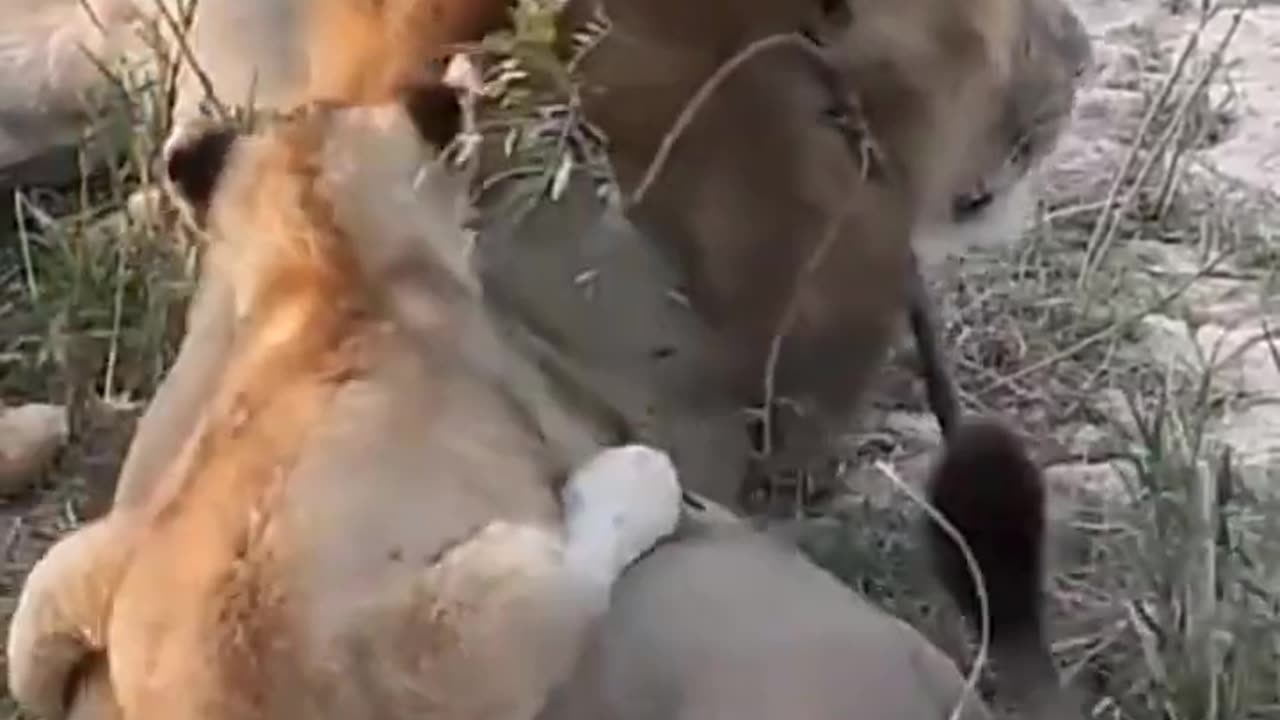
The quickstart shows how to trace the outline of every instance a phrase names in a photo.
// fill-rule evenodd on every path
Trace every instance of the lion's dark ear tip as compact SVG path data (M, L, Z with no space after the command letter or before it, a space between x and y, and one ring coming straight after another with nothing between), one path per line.
M409 117L419 132L426 141L439 148L445 147L458 135L462 128L462 105L458 90L443 83L427 83L406 88L402 93L402 100Z
M179 127L171 134L163 149L164 170L166 178L180 199L199 213L208 205L218 181L225 167L226 161L237 134L234 129L201 122Z

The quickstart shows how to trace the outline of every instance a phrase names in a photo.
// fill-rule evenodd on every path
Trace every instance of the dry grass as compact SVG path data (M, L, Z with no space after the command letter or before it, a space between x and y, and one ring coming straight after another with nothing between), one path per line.
M1205 426L1223 398L1213 377L1157 365L1136 344L1144 317L1156 311L1177 316L1188 309L1187 290L1206 275L1248 272L1274 287L1279 258L1265 231L1278 216L1273 199L1195 173L1191 151L1211 141L1222 125L1222 109L1210 106L1203 90L1218 70L1214 48L1170 57L1152 44L1145 60L1161 74L1143 82L1149 109L1122 170L1103 196L1073 207L1044 207L1025 244L967 264L942 287L947 331L968 409L1015 416L1031 436L1048 440L1084 423L1102 427L1128 481L1119 496L1076 492L1074 512L1062 518L1053 585L1061 662L1092 698L1092 718L1252 718L1280 713L1280 607L1269 559L1280 549L1272 498L1256 496L1240 483L1229 459L1206 438ZM193 250L176 242L171 228L134 218L123 210L130 192L149 184L157 146L167 132L174 82L173 63L162 60L149 71L107 67L116 88L98 132L111 133L120 154L72 188L28 188L12 197L15 219L0 231L0 399L66 401L73 410L73 445L43 485L4 506L4 558L0 596L6 614L29 564L60 534L77 525L95 488L109 487L121 446L102 437L128 438L129 407L148 398L176 352L193 264ZM478 50L491 61L482 132L505 137L509 178L527 181L526 203L556 196L572 171L587 169L605 193L613 190L596 135L581 120L570 70L553 59L545 3L526 0L517 34L489 39ZM913 537L920 515L889 490L879 494L860 488L798 529L810 555L878 603L919 625L965 663L970 655L956 617L929 580ZM1149 271L1147 259L1128 242L1136 236L1195 246L1203 263L1199 271L1172 280ZM1100 397L1127 395L1137 419L1122 423ZM895 457L891 446L857 452L856 459ZM921 409L917 396L896 398L897 403Z

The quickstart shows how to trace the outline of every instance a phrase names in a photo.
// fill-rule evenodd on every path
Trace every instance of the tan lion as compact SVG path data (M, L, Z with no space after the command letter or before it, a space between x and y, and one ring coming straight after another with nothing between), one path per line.
M675 527L681 499L673 467L663 453L639 445L598 450L592 429L559 404L489 320L466 268L460 218L463 181L434 155L455 133L459 110L452 90L431 86L408 94L403 104L308 108L249 136L211 125L175 135L165 153L170 180L211 240L207 261L228 283L234 318L229 350L189 436L144 493L58 542L32 571L12 623L8 646L10 688L21 704L45 718L64 718L77 672L104 662L121 718L151 718L533 718L551 687L567 679L589 627L607 609L611 585L622 569Z
M614 603L569 684L556 693L538 720L710 720L717 717L741 720L937 720L956 717L977 720L991 717L981 701L964 693L964 681L950 660L909 626L874 607L791 549L743 526L719 525L684 533L677 542L662 544L625 574L615 588ZM1041 621L1040 581L1044 515L1044 481L1008 430L987 422L968 422L958 428L930 478L930 498L967 538L985 579L989 598L991 653L998 675L997 696L1014 704L1025 720L1079 720L1083 714L1072 691L1060 687ZM970 574L951 539L931 528L926 538L943 586L977 628L979 614Z
M917 311L927 298L913 295L912 238L958 252L956 229L977 237L1024 188L1022 181L1053 146L1072 109L1077 79L1090 60L1089 40L1071 10L1056 0L935 0L815 2L690 5L673 0L571 0L565 29L578 27L599 11L608 29L590 41L581 60L584 110L608 138L610 158L637 225L676 258L693 305L717 333L718 366L732 383L726 403L756 404L767 394L811 405L838 423L857 404L908 307ZM794 445L799 460L815 455L813 429L802 425L781 442ZM695 487L722 501L733 502L736 487Z

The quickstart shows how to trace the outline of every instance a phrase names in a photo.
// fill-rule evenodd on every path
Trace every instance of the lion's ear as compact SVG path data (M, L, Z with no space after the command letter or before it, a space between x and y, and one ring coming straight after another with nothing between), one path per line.
M459 90L443 83L438 82L411 86L403 91L401 98L409 117L424 140L436 148L445 148L458 134L462 128L462 108Z
M214 191L225 168L227 159L238 134L233 128L202 123L193 123L176 129L165 144L163 154L166 178L180 200L189 206L197 220L202 220L209 206Z

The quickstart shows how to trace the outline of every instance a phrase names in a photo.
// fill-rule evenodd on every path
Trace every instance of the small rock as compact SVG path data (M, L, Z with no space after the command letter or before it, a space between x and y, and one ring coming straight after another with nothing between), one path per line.
M1071 132L1064 136L1040 173L1039 186L1052 207L1058 207L1092 203L1098 198L1105 197L1111 179L1119 169L1125 150L1122 144L1105 138L1093 139Z
M1195 339L1205 357L1214 366L1216 379L1227 382L1238 392L1274 403L1280 399L1280 337L1276 337L1270 329L1275 326L1274 320L1265 327L1260 323L1243 323L1237 327L1227 328L1214 324L1206 324L1196 332Z
M1264 312L1256 298L1246 298L1244 299L1220 299L1216 302L1207 302L1189 307L1187 317L1198 326L1213 324L1219 326L1233 327L1257 318ZM1222 293L1218 294L1219 299L1225 297ZM1208 293L1198 293L1203 295Z
M138 225L147 226L159 226L163 220L164 200L163 190L157 186L147 186L135 190L128 196L126 204L126 212L129 220Z
M940 445L941 437L935 416L930 413L903 411L892 411L884 417L881 428L895 437L901 447L908 452L929 452Z
M1201 278L1189 287L1185 297L1188 319L1198 326L1213 323L1221 326L1234 327L1246 322L1255 320L1268 311L1267 305L1260 296L1258 284L1251 281L1211 278Z
M1095 38L1095 63L1091 85L1094 88L1100 88L1124 90L1137 90L1138 81L1143 71L1141 53L1132 46L1114 39Z
M1209 426L1208 439L1218 446L1231 450L1233 466L1243 484L1258 492L1275 493L1280 477L1280 406L1273 401L1236 402Z
M1145 239L1136 238L1126 243L1126 248L1131 255L1150 271L1174 277L1173 282L1193 276L1201 272L1205 263L1205 258L1194 248L1176 244Z
M1091 87L1082 90L1078 95L1072 120L1067 131L1077 137L1094 140L1107 140L1122 144L1131 143L1141 127L1146 108L1146 98L1140 91L1106 87Z
M1063 450L1073 458L1085 459L1108 455L1115 451L1116 442L1113 434L1096 425L1087 423L1082 423L1063 430L1066 440Z
M1259 8L1246 14L1226 53L1231 83L1215 83L1209 88L1214 105L1229 102L1234 121L1222 143L1199 155L1212 167L1229 177L1272 193L1280 192L1280 183L1277 179L1280 168L1280 147L1277 142L1280 125L1277 115L1280 110L1280 83L1277 79L1280 68L1280 54L1277 50L1276 38L1280 28L1280 8ZM1212 35L1224 33L1231 13L1222 13L1204 41L1209 48L1216 40Z
M1184 369L1192 371L1199 370L1203 364L1199 347L1194 337L1194 332L1185 321L1158 314L1154 314L1142 318L1141 323L1144 335L1143 344L1149 348L1153 358L1158 358L1162 362L1176 362Z
M52 460L65 441L69 432L67 411L63 407L45 404L30 404L14 408L0 409L0 495L9 495L27 490Z
M1119 466L1110 462L1064 464L1048 467L1044 472L1049 497L1048 512L1052 522L1065 524L1083 508L1106 506L1123 503L1129 496L1126 480Z

